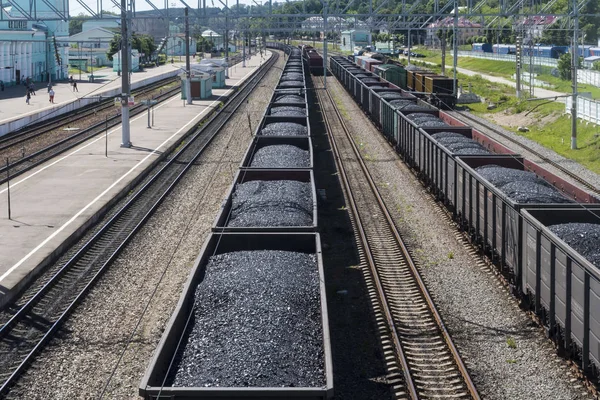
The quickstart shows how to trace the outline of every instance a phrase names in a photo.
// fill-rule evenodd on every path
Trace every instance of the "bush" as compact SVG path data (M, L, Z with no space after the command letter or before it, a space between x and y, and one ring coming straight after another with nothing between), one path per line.
M597 61L592 64L592 69L598 71L600 71L600 61Z

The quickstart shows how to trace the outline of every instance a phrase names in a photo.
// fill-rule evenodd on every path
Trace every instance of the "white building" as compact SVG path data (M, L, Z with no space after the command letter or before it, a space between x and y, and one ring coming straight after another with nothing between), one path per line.
M361 48L370 44L372 39L370 31L366 30L348 30L341 32L341 43L340 48L344 51L354 51L356 46L357 47Z
M41 20L37 22L27 21L22 13L15 8L5 3L3 8L0 8L2 15L0 22L0 80L7 86L21 83L21 80L29 78L36 82L60 79L65 79L67 75L68 45L59 41L63 37L68 36L68 23L64 21L56 21L40 22L47 18L56 18L57 14L45 3L37 3L36 16ZM57 0L48 0L51 6L64 14L64 2ZM30 6L28 0L12 0L24 10L29 10Z
M425 45L439 47L441 43L437 33L442 29L452 32L454 28L454 16L449 16L428 25L426 29L426 36ZM470 37L483 35L484 31L482 25L474 22L464 17L459 17L457 23L458 32L457 37L459 45L465 44Z
M112 62L108 59L107 52L111 41L114 37L116 33L101 27L95 27L88 30L84 30L69 37L70 54L69 57L70 60L78 60L78 63L71 62L72 66L76 64L81 65L87 64L89 66L111 66Z

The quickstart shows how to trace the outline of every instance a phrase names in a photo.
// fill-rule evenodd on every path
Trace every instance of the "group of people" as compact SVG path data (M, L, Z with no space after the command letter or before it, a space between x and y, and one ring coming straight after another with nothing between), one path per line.
M36 94L35 88L33 82L28 78L23 81L26 88L26 103L30 105L31 96ZM48 83L48 88L49 102L54 103L55 92L52 87L52 83ZM70 76L69 80L71 87L72 85L73 90L78 92L77 83L73 78L73 76Z

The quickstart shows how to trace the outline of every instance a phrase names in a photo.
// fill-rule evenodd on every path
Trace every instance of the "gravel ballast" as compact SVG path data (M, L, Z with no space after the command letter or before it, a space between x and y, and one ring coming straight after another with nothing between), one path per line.
M597 267L600 267L600 224L588 223L567 223L548 226L548 229L551 231L575 250Z
M266 125L260 132L259 135L270 136L306 136L308 133L307 127L297 123L285 122L277 122Z
M310 156L308 151L292 145L268 145L257 150L252 159L250 166L257 168L310 168Z
M285 180L275 180L273 181L251 181L236 185L232 200L231 213L228 223L230 227L248 227L255 226L259 227L280 226L309 226L313 224L313 205L311 187L310 183Z
M178 361L171 386L190 387L316 387L324 386L324 356L320 307L319 277L315 256L311 254L264 250L226 253L211 257L207 266L204 281L198 285L195 293L194 322L177 357Z

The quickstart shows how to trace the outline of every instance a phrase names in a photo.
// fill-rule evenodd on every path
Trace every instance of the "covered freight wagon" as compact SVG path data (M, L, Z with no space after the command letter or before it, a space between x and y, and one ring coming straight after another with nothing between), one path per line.
M381 64L373 67L373 72L382 78L395 85L401 88L406 89L407 77L407 71L402 67L397 65L391 64Z
M492 53L492 45L488 43L474 43L472 46L472 50L473 52L482 53Z

